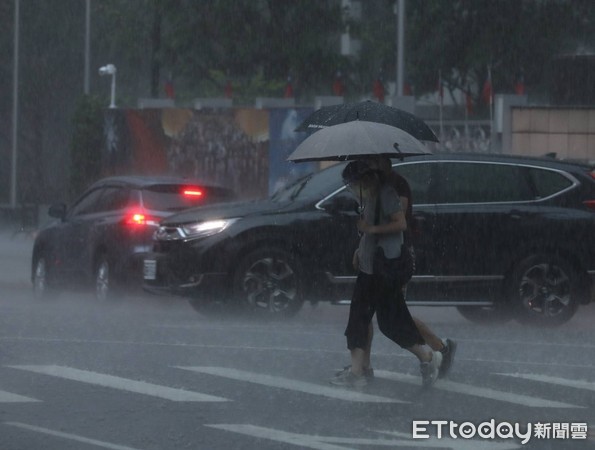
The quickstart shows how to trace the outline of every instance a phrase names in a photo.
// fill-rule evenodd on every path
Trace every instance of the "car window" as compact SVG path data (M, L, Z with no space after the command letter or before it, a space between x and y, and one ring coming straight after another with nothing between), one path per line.
M125 208L130 203L130 191L128 188L120 187L107 187L104 188L96 209L98 211L116 211Z
M272 200L279 201L288 201L308 199L320 199L328 195L334 190L342 186L342 180L341 175L345 164L337 164L321 171L307 175L297 180L293 183L279 190L272 196Z
M143 206L149 210L164 211L178 211L208 203L230 200L234 196L231 192L225 189L208 188L203 186L188 186L176 184L161 184L148 187L142 190L142 196Z
M413 204L427 204L434 203L435 199L431 191L435 183L433 174L436 164L432 163L412 163L410 164L403 164L393 167L393 169L408 181L411 191Z
M537 198L545 198L564 190L571 186L572 186L572 181L559 172L544 169L534 168L529 168L528 171L530 178L536 190Z
M73 217L91 213L98 211L99 200L102 193L102 189L98 188L90 191L84 194L72 207L70 212L70 216Z
M446 162L441 164L443 176L443 185L437 193L439 203L479 203L525 201L533 200L534 196L530 188L524 167L515 165L505 164L470 163L462 162Z

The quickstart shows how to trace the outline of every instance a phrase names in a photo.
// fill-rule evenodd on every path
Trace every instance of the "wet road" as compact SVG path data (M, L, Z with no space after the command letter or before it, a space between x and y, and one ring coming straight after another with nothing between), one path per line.
M554 449L593 448L595 441L587 439L595 428L595 307L582 308L572 321L557 329L526 328L514 322L494 327L476 325L465 320L452 308L412 308L413 313L426 321L440 336L454 338L460 344L450 379L438 381L431 391L421 391L416 359L377 333L372 350L376 381L361 390L334 388L326 382L336 370L349 362L343 334L348 307L326 305L308 306L294 319L284 322L265 323L234 318L216 319L198 315L182 300L135 296L118 303L98 306L88 294L72 293L44 303L31 298L28 280L30 240L22 236L8 240L4 235L0 255L0 449L231 449L290 449L297 448L332 449L415 448L492 449L517 448ZM505 424L520 426L509 433Z

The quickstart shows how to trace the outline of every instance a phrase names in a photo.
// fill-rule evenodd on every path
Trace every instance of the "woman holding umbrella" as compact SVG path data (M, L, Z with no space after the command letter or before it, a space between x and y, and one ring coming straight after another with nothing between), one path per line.
M369 327L372 317L376 314L379 328L382 333L398 345L414 354L419 359L423 387L429 387L436 381L442 361L442 353L428 349L406 305L401 286L391 279L374 272L374 255L377 247L381 247L387 258L397 258L400 254L403 238L403 233L407 228L406 218L397 193L385 180L382 172L372 169L365 161L357 160L348 164L343 171L343 178L353 191L360 196L363 213L357 225L361 235L359 246L354 255L354 265L359 271L351 303L349 318L345 334L351 355L351 367L329 381L334 385L359 387L368 384L364 372L369 335Z

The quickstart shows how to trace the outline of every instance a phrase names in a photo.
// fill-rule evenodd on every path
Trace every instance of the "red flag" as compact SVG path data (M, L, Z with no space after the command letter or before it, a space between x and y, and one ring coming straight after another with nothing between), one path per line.
M482 91L482 98L485 103L491 105L493 101L493 90L492 83L491 70L489 66L488 67L488 71L487 78L484 84Z
M403 95L408 96L414 95L413 94L413 89L411 85L407 82L404 83L403 91Z
M171 76L165 81L164 88L165 94L167 98L171 98L171 99L175 98L175 93L173 81L171 77Z
M291 80L291 77L288 77L286 87L285 85L284 97L287 98L292 98L294 95L293 88Z
M230 80L228 80L224 88L224 94L226 98L232 98L233 96L233 88L232 84Z
M382 103L384 102L385 92L383 84L381 80L377 78L374 82L373 85L373 94L376 99L380 102Z
M342 79L341 75L337 75L334 80L332 87L332 89L333 95L338 96L344 96L345 92L345 86Z
M515 83L514 90L516 95L523 95L525 94L525 90L524 75L521 73L518 77Z

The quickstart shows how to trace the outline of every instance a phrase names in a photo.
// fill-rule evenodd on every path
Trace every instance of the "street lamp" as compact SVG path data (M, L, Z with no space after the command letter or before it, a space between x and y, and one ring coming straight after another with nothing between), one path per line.
M111 97L110 108L116 108L115 101L116 76L116 68L113 64L110 64L100 67L99 72L100 76L110 75L112 76L111 83Z

